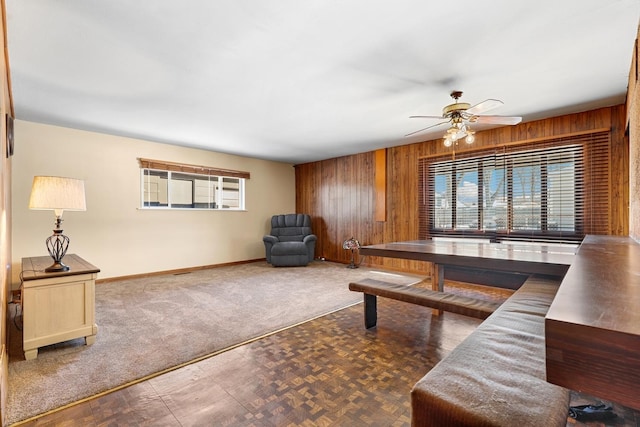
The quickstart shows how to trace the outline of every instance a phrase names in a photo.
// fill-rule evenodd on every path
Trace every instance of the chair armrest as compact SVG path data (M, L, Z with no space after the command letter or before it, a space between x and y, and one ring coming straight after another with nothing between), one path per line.
M263 238L263 242L273 244L278 242L279 240L278 238L272 235L265 235Z
M313 234L309 234L311 235L306 235L303 239L303 241L305 244L310 242L314 242L317 241L317 236Z

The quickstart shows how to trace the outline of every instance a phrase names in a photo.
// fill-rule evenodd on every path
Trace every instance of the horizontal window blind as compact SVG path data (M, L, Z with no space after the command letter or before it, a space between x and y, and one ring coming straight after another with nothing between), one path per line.
M232 170L203 166L177 163L166 161L138 158L139 163L141 168L145 168L159 170L177 172L192 173L201 175L220 176L232 177L248 179L250 178L250 173L248 172Z
M506 145L487 150L463 153L452 159L452 155L419 159L419 237L424 239L437 235L461 235L496 239L553 240L579 241L585 234L608 234L610 205L609 178L610 153L609 132L605 131L570 137L558 138L519 145Z
M245 180L250 177L248 172L235 171L224 169L139 158L141 170L141 207L152 209L212 209L243 210L245 205Z

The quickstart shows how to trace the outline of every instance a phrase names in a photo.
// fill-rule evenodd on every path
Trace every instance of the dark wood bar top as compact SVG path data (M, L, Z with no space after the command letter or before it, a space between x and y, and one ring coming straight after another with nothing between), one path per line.
M24 281L35 280L50 277L66 276L84 274L99 273L100 269L75 254L66 254L62 261L66 265L70 267L69 271L51 272L43 271L53 263L53 259L49 256L43 256L22 258L22 277Z
M469 239L464 241L419 240L363 246L360 250L361 255L388 257L426 261L438 264L513 272L546 274L560 276L564 275L574 259L576 247L568 245L522 244L475 242Z
M629 237L601 236L587 236L579 248L576 258L568 271L546 316L547 377L548 381L574 390L587 393L640 410L640 245Z

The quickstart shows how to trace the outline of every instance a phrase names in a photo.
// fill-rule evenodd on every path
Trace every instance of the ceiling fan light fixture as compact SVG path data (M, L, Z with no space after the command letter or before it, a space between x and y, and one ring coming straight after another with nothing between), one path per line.
M460 138L462 131L455 126L451 126L447 131L444 136L444 143L445 147L450 147Z
M475 123L497 125L514 125L521 122L522 117L508 116L484 115L487 111L492 110L504 104L502 101L495 99L488 99L472 106L468 103L459 101L463 91L451 91L450 97L455 101L453 103L444 107L442 116L410 116L410 118L421 118L446 120L438 123L408 134L405 137L411 136L424 131L433 127L448 123L450 127L443 136L445 146L449 147L464 137L467 144L472 144L475 140L475 132L469 127L469 123Z
M472 144L475 140L474 132L472 131L468 131L466 136L465 141L467 144Z

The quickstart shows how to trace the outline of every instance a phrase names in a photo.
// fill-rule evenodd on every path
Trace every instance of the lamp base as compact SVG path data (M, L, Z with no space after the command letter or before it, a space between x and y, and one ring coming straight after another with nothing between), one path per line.
M54 262L53 264L45 269L45 272L58 272L70 270L70 267L62 263L62 260L66 253L68 248L70 239L66 236L62 234L63 231L60 227L62 221L60 216L56 216L56 228L53 230L54 234L46 239L46 244L48 251Z
M350 263L347 267L347 268L352 269L358 268L358 266L355 262L354 250L352 248L351 251L351 258Z
M70 267L64 264L60 261L55 261L52 265L46 268L45 267L45 272L49 273L50 272L54 272L69 271Z

